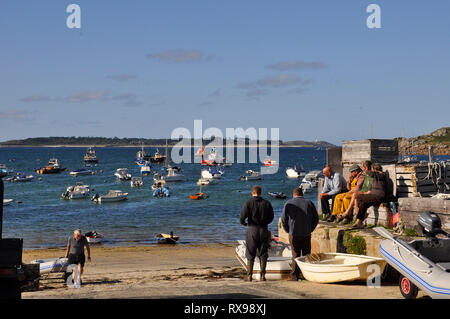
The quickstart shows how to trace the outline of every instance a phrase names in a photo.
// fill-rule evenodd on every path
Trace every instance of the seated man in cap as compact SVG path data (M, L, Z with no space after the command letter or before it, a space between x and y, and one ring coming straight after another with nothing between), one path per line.
M347 184L347 188L350 192L343 193L336 195L335 199L332 213L335 219L335 221L339 221L343 220L342 214L347 210L350 205L353 193L352 190L357 187L357 183L360 179L359 177L363 174L362 170L359 165L355 164L350 167L350 173L349 178Z

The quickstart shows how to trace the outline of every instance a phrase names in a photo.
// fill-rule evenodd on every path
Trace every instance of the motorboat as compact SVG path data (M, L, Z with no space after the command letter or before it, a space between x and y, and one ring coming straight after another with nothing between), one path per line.
M309 181L305 182L302 182L299 186L299 188L301 188L304 194L305 193L310 192L314 187L313 188L313 183Z
M68 258L54 258L50 259L37 259L30 262L33 264L39 264L40 270L40 274L55 273L61 272L65 273L69 265Z
M93 230L88 232L84 235L89 243L94 244L99 243L103 241L104 235Z
M24 173L17 173L17 175L7 178L6 181L13 182L28 182L33 180L34 178L34 176L32 175L27 175Z
M207 178L201 178L197 181L197 185L213 185L218 183L218 180L217 179Z
M143 180L142 177L132 177L130 182L130 186L133 187L142 187L144 183L143 184Z
M85 154L83 159L85 163L89 164L93 163L92 164L98 163L98 159L96 155L95 150L91 147L87 149L86 154Z
M247 170L246 173L247 175L242 176L241 175L240 180L246 181L257 180L262 180L263 178L263 176L259 173L255 171L251 170Z
M42 168L39 168L35 170L37 174L58 174L68 169L64 168L61 166L56 158L51 158L48 163L46 167Z
M123 181L127 180L131 180L131 174L129 173L127 168L118 168L114 174L119 180Z
M156 190L156 189L161 187L165 185L167 183L163 180L159 179L155 179L155 176L154 178L154 182L151 188L153 189L151 190Z
M13 174L13 170L12 169L8 169L5 164L0 164L0 178L1 178L12 175Z
M280 280L288 278L290 274L291 269L292 255L290 248L287 246L272 240L268 253L269 255L266 266L266 280ZM248 261L246 255L246 240L238 240L238 245L235 249L235 255L238 260L242 266L247 272L248 269ZM260 262L258 256L255 259L252 278L255 280L259 280L260 274Z
M206 159L204 159L204 150L203 148L202 159L201 164L203 165L210 166L214 166L220 164L221 164L224 162L224 158L220 156L217 152L216 148L212 148L211 152L207 155Z
M185 176L184 175L179 173L179 170L171 167L168 167L167 170L167 175L163 175L162 178L164 181L169 182L180 182L185 180Z
M224 173L222 170L218 169L215 167L210 167L207 169L203 169L201 172L201 174L202 178L209 179L220 179Z
M317 254L311 254L296 258L295 260L306 280L319 283L332 283L352 281L366 281L373 273L372 265L376 264L379 268L380 274L383 273L386 263L383 258L360 255L340 253L319 253Z
M11 204L14 200L12 199L3 199L3 206L6 206Z
M84 199L89 197L90 193L90 187L89 185L85 185L81 183L77 183L75 186L71 186L67 187L66 191L61 195L62 199Z
M155 235L155 237L154 239L158 242L156 243L169 244L174 244L179 240L179 236L173 235L172 231L170 234L166 234L162 233Z
M278 199L285 199L287 198L286 194L285 194L282 192L270 192L268 193L270 197Z
M76 170L69 173L70 175L75 177L89 175L94 175L95 173L94 171L84 168L83 168Z
M151 160L152 156L150 154L146 153L144 149L143 144L142 145L142 149L137 152L135 162L140 166L146 162L152 161Z
M92 201L95 201L99 203L104 202L115 202L127 200L128 193L124 192L120 190L109 190L109 192L105 195L100 196L99 194L95 194L92 199Z
M306 171L301 166L299 167L295 166L293 167L289 167L286 169L286 173L288 178L298 178L303 177L306 175Z
M373 228L377 233L385 238L379 245L380 252L386 262L400 273L399 284L400 290L403 296L408 299L412 299L417 296L418 290L422 290L426 294L433 298L443 298L450 299L450 235L442 229L441 221L438 215L432 212L422 212L418 218L418 223L426 239L418 239L407 242L399 238L395 237L383 227L379 227Z
M168 187L162 186L160 187L155 189L153 193L153 197L161 198L164 197L170 197L170 191Z
M314 188L317 187L319 178L323 177L323 172L319 170L315 170L308 172L302 180L302 183L309 183L313 189Z

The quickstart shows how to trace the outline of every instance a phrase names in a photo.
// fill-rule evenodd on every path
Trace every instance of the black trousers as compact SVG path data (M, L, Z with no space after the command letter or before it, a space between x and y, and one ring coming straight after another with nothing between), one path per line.
M305 236L295 236L289 235L289 241L291 249L292 255L291 271L290 276L293 279L299 279L300 273L300 269L294 259L301 256L305 256L311 253L311 235Z
M257 256L261 260L267 260L268 256L268 250L270 246L270 233L267 228L256 226L248 226L246 237L246 256L249 261L254 261Z
M335 198L337 194L333 195L328 195L324 197L321 199L321 203L322 213L325 214L331 214L331 211L329 202L328 202L330 198L332 199L331 208L335 206L334 205Z

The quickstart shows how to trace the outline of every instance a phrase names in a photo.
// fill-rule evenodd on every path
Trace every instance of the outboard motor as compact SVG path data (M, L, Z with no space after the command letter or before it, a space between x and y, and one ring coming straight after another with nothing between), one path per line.
M449 234L442 229L442 225L440 217L435 213L430 211L426 211L426 212L421 213L418 218L418 223L421 230L424 235L428 238L435 238L437 234L441 234L446 236L450 238L450 234Z

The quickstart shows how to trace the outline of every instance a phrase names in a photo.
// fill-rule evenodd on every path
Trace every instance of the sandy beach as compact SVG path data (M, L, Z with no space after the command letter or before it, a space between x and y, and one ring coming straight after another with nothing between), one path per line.
M39 291L22 293L22 299L79 299L83 298L94 299L150 299L182 298L197 299L248 299L259 298L282 299L319 299L323 298L344 299L402 299L398 286L394 283L382 283L381 288L368 288L364 283L318 284L306 281L293 282L287 281L246 282L242 280L244 273L243 269L234 255L234 246L229 244L206 244L202 245L170 245L123 247L113 247L91 246L92 263L86 262L83 285L80 289L70 289L66 287L61 273L42 275ZM38 258L55 258L64 256L64 249L47 249L43 250L25 250L22 257L25 263ZM423 296L420 292L418 298Z

